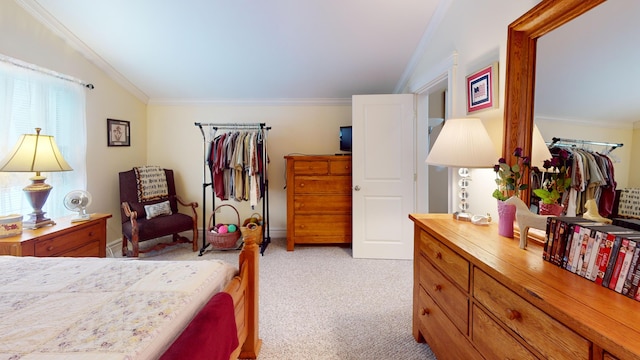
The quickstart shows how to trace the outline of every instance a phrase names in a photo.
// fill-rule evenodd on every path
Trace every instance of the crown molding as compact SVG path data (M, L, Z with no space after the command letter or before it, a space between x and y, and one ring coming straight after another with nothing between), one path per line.
M77 51L89 61L101 70L108 76L144 103L148 103L149 97L115 69L65 27L39 4L34 0L15 0L17 4L24 9L35 18L35 20L41 23L50 30L69 44L73 49Z
M165 99L160 98L156 99L150 99L148 105L166 105L170 106L189 105L211 105L234 106L351 106L352 98L303 98L299 99L295 98L263 99Z

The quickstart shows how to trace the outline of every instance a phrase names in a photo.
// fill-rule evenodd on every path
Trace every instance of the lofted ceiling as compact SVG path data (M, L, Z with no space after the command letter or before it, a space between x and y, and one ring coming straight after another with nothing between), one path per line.
M77 49L108 74L145 102L173 102L188 101L233 102L350 103L351 95L390 93L401 91L420 56L428 49L430 36L438 25L452 0L164 0L14 0ZM639 35L640 0L610 0L540 39L538 45L535 113L537 117L620 126L628 126L640 120L640 69L640 47L632 45Z
M353 94L394 93L403 84L421 45L441 0L272 0L267 1L235 0L90 0L15 0L109 74L145 101L304 101L349 102Z

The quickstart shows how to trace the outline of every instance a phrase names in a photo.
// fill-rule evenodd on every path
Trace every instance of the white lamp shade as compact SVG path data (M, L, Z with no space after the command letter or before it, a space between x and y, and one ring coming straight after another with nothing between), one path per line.
M21 136L13 149L6 158L0 162L0 171L5 172L50 172L69 171L73 169L70 166L64 159L55 142L53 136L41 135L39 133L40 129L36 129L37 134L25 134Z
M532 136L532 148L531 167L537 167L541 170L543 170L543 165L545 160L551 160L552 156L539 130L535 124L534 126Z
M480 119L476 118L459 118L446 120L443 128L440 133L427 157L426 162L431 165L465 168L490 168L497 164L499 157L496 152L493 143Z

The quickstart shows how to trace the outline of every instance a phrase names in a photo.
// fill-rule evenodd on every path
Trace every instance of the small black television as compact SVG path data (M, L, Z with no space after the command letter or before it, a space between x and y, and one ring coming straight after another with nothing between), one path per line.
M352 126L341 126L340 129L340 150L342 151L346 151L351 152L352 150Z

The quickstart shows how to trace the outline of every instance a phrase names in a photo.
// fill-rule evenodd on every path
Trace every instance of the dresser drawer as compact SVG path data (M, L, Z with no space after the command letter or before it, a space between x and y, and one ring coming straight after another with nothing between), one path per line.
M311 213L318 214L351 214L352 206L352 197L349 195L327 195L320 197L312 195L296 195L294 198L294 209L297 214L307 214Z
M293 165L293 168L296 175L324 175L328 174L329 170L329 160L296 160Z
M419 271L420 284L442 309L448 316L461 333L468 334L468 322L469 300L467 295L459 290L455 285L444 276L422 255L420 258Z
M419 331L425 339L434 352L438 354L445 354L448 356L442 359L484 359L473 347L467 337L463 336L445 314L424 290L420 287L418 298L418 309L414 316L418 318Z
M351 175L352 173L351 161L350 159L346 159L344 160L331 160L329 164L330 172L333 175Z
M351 176L333 176L329 177L315 176L296 176L294 182L294 188L295 194L351 194Z
M572 331L505 287L487 274L478 269L474 269L474 287L473 296L492 314L509 328L526 340L529 345L547 358L589 359L590 345L588 341Z
M469 292L469 278L470 266L469 262L459 255L425 232L421 230L420 237L420 246L421 253L446 275L448 276L466 292Z
M528 349L514 338L503 328L492 319L481 309L475 305L473 306L472 333L472 338L475 345L485 357L493 359L520 359L524 360L531 359L538 359Z
M79 229L74 229L74 231L61 235L44 238L37 241L35 245L35 256L44 257L62 255L69 251L83 246L88 243L100 242L101 231L101 227L99 223L98 223ZM95 248L99 248L98 244Z
M294 224L294 236L321 236L344 235L348 235L350 238L352 231L351 215L299 215L295 217Z

